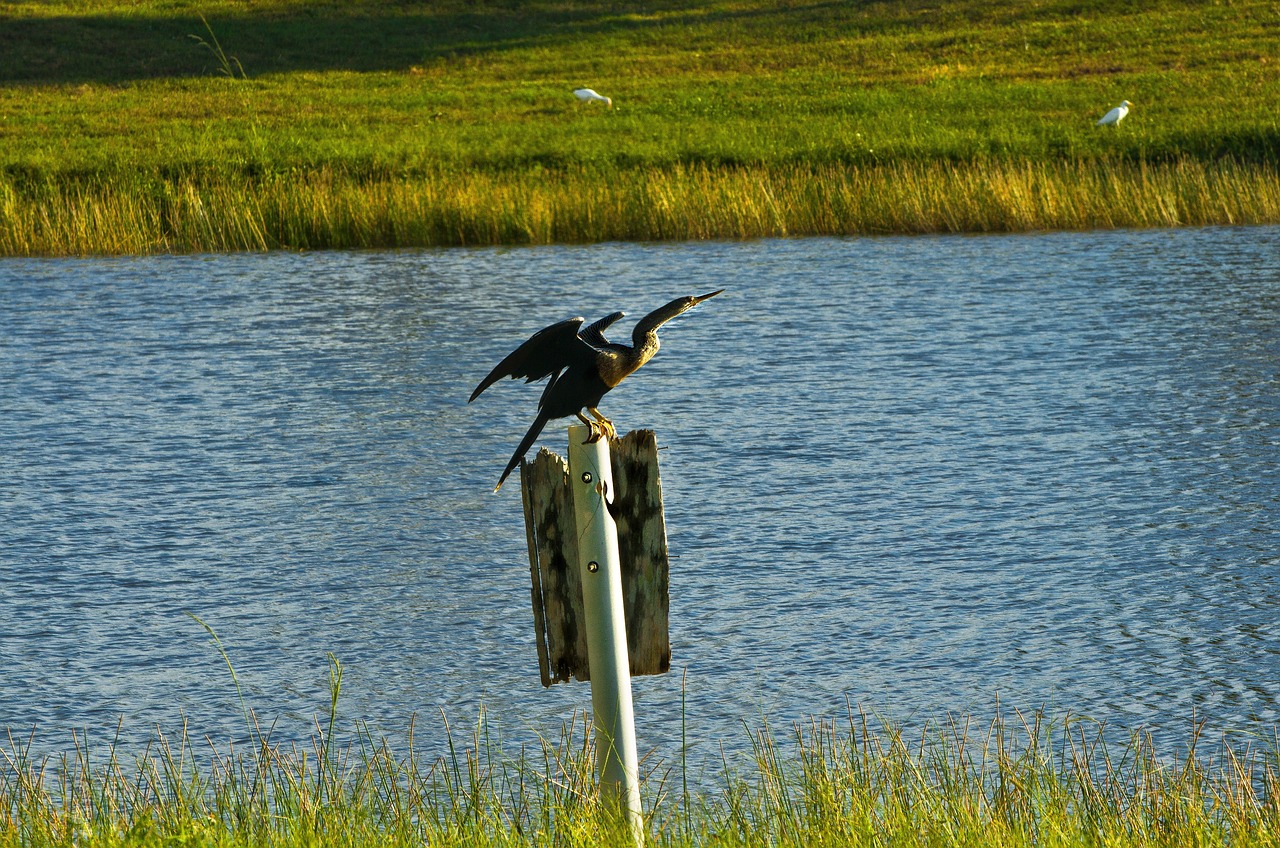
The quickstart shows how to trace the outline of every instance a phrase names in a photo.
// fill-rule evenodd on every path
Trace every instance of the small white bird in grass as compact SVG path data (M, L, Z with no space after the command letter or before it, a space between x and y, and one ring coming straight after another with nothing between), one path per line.
M604 103L609 107L613 106L611 98L601 95L592 89L588 88L580 88L574 90L573 94L582 102L598 101Z
M1132 105L1130 101L1124 100L1120 105L1112 109L1096 122L1097 126L1117 125L1128 113Z

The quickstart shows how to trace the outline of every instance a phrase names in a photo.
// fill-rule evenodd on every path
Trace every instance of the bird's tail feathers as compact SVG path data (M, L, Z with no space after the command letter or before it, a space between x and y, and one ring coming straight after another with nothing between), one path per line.
M549 420L549 419L541 410L512 456L493 491L498 491L511 473L519 464L540 434Z

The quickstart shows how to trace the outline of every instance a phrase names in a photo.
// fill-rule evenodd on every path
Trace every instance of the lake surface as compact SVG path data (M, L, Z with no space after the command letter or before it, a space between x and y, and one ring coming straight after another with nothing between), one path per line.
M401 741L416 714L418 747L442 750L442 710L456 728L472 725L482 704L510 744L549 735L591 701L584 683L543 690L538 681L519 486L490 490L535 411L539 388L505 380L468 406L469 391L499 359L539 328L564 318L626 309L620 339L639 316L678 295L729 289L663 329L663 351L602 404L620 428L658 430L672 559L672 674L635 680L638 746L670 761L679 752L682 710L694 759L748 746L744 727L843 714L852 702L904 723L1011 707L1088 715L1121 730L1143 727L1174 747L1202 720L1211 734L1271 739L1280 708L1280 228L967 237L844 239L395 252L0 261L0 727L33 738L36 753L69 750L73 731L140 749L157 729L223 742L244 736L240 704L225 662L194 614L218 632L249 705L280 740L306 739L327 702L329 653L345 665L341 718ZM553 423L541 442L564 454L564 427Z

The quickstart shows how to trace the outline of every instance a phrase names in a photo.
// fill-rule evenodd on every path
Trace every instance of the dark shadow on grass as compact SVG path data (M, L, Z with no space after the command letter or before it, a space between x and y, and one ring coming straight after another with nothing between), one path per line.
M348 14L336 9L313 15L298 11L287 16L210 18L207 25L199 16L147 19L85 16L0 21L0 81L42 83L123 82L148 78L201 76L222 72L220 59L196 39L212 45L213 40L251 76L278 72L347 70L364 72L408 69L438 57L469 51L498 49L512 38L546 35L573 24L569 19L542 19L526 27L535 32L517 35L518 15L499 22L472 13L436 14L428 10L391 10L383 14L371 9Z
M50 17L0 16L0 83L70 84L91 82L118 83L150 78L203 76L222 72L219 58L195 39L214 40L252 76L279 72L344 70L361 72L402 70L528 46L553 46L601 36L637 34L670 27L670 39L681 44L681 30L702 25L717 25L714 37L747 40L760 37L776 42L823 40L838 32L872 33L979 21L1004 26L1025 20L1071 17L1100 0L1058 0L1034 7L1000 0L971 0L962 4L939 4L930 0L794 0L782 4L768 0L738 0L731 4L709 0L648 0L644 4L573 0L389 0L381 2L266 0L251 14L232 15L215 11L207 16L212 38L196 2L180 2L171 17L142 10L128 15L86 14Z
M468 2L311 5L237 17L210 15L207 23L191 11L171 17L131 17L88 15L41 18L0 17L0 83L70 84L91 82L116 83L159 77L188 77L223 73L219 56L199 42L212 46L215 37L236 70L242 66L249 76L281 72L343 70L361 72L405 70L522 47L560 44L597 35L738 19L761 19L764 26L793 25L828 16L841 5L832 1L798 5L785 14L766 6L716 12L665 0L645 4L644 14L631 14L625 6L570 0L565 2L525 3L482 1Z

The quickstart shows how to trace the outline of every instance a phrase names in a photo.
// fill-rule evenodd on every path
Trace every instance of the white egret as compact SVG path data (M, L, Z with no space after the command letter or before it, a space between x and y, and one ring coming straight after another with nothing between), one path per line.
M573 94L582 102L600 101L611 107L612 103L611 98L601 95L592 89L588 88L580 88L574 90Z
M1096 122L1097 126L1117 125L1128 113L1132 105L1130 101L1124 100L1120 105L1112 109Z

